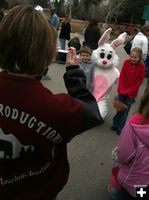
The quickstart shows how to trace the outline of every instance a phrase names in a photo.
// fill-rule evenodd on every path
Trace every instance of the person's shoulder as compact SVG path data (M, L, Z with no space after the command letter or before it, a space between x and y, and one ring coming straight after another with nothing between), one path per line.
M93 30L97 30L95 31L99 30L99 27L97 26L92 26L91 29Z
M131 63L130 59L125 59L123 62L123 63L121 71L124 70L126 70L130 68L131 64ZM120 71L120 73L121 73L121 72Z
M145 64L142 60L141 62L136 64L135 66L136 66L141 73L142 70L142 73L145 69Z
M131 63L130 59L126 58L128 59L125 59L123 63L124 65L127 64L131 64Z
M140 32L139 32L135 35L134 36L133 40L137 39L143 36L144 35Z
M145 34L144 34L141 32L139 32L136 36L144 40L148 40L148 39Z
M143 60L139 63L139 66L144 67L145 67L145 64Z
M85 30L85 32L86 32L92 29L92 27L91 26L87 26Z

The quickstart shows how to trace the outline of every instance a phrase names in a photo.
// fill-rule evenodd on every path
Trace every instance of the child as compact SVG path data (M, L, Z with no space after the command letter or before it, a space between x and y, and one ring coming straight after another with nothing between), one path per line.
M77 55L79 53L81 46L80 40L78 36L76 36L72 38L68 43L68 47L72 47L76 48Z
M91 49L89 47L85 46L86 47L82 47L80 50L80 60L79 64L80 68L81 69L83 70L85 74L87 79L86 82L86 87L91 91L92 91L93 83L93 74L94 70L92 62L90 59L91 57Z
M136 193L135 189L135 185L149 185L149 88L147 88L141 100L138 110L129 120L123 129L118 142L116 149L115 149L117 156L116 160L121 164L117 175L117 179L121 187L119 190L115 190L115 198L117 193L117 199L126 200L130 200L135 199Z
M122 132L121 131L125 124L128 114L129 111L134 100L137 96L139 88L144 80L145 66L142 60L142 53L141 49L137 48L135 48L131 51L130 56L130 58L124 61L124 63L121 71L120 74L118 85L118 100L119 100L127 106L127 107L125 110L121 111L117 111L117 112L113 119L113 123L111 129L111 130L116 131L116 132L118 135Z

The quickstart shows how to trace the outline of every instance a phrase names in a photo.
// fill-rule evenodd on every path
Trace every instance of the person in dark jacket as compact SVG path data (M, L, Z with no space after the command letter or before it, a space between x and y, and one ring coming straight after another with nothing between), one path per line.
M27 200L54 200L63 187L67 183L69 172L69 165L67 155L67 143L78 134L82 133L87 130L99 125L103 122L95 99L86 87L86 77L83 71L79 69L75 48L70 48L68 58L66 72L64 75L64 79L68 94L63 93L55 94L42 85L40 81L36 80L36 76L42 74L52 61L56 53L56 45L57 37L54 28L50 26L48 21L45 17L42 12L36 10L30 5L22 5L14 7L2 21L0 28L0 66L3 70L0 74L0 144L1 151L0 162L0 195L2 200Z
M101 34L100 30L98 26L98 20L94 18L92 18L89 23L84 33L84 37L85 45L89 47L92 50L94 50L98 48L98 42L101 36Z
M65 50L66 42L67 39L69 41L70 40L71 26L70 24L71 20L71 16L70 15L66 15L63 21L62 22L61 28L60 32L59 37L61 48L61 49Z

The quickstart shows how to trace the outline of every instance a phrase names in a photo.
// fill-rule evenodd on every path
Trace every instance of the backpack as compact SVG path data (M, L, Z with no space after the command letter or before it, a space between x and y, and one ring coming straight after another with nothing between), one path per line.
M129 55L131 51L132 45L132 44L134 37L132 37L124 46L124 48L125 52Z

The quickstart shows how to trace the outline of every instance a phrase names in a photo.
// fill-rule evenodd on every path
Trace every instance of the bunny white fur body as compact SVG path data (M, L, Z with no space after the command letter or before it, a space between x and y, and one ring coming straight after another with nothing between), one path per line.
M102 118L105 118L108 112L108 107L109 93L111 90L113 85L117 80L119 76L119 71L117 68L119 65L119 59L117 55L116 56L115 48L120 45L124 42L126 37L126 33L121 34L118 38L111 42L111 44L105 42L107 42L108 41L110 33L113 29L109 28L104 33L100 39L98 45L100 46L95 50L93 52L91 58L92 61L94 66L93 88L93 94L96 99Z

